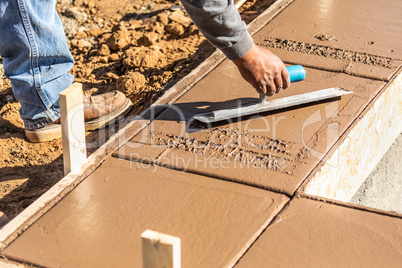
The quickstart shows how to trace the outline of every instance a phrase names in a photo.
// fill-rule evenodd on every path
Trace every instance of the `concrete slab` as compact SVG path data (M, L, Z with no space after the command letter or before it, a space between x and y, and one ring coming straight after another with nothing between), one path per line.
M231 183L191 174L114 158L109 158L106 162L28 229L3 251L2 255L15 260L48 267L141 267L141 240L140 235L144 230L149 229L179 237L182 244L182 267L225 267L233 265L286 203L289 199L282 195L242 185Z
M402 36L402 22L400 19L400 12L402 5L401 1L386 0L381 2L374 0L362 0L350 1L346 0L330 1L304 0L296 0L259 32L267 36L333 47L350 51L359 52L397 59L402 59L402 44L397 36Z
M402 190L402 168L401 164L402 154L402 132L383 157L379 163L360 187L350 202L354 204L358 204L364 206L383 210L396 212L402 215L402 200L401 196Z
M185 90L171 88L160 103L171 103L177 100L167 111L141 121L153 120L151 125L113 155L134 161L110 159L10 245L2 254L17 260L45 266L140 266L140 233L147 228L180 237L187 245L183 251L183 265L194 267L228 266L233 265L288 200L286 196L247 186L161 168L164 166L256 186L292 195L309 174L313 176L322 167L318 163L331 157L332 151L325 156L337 141L345 143L344 150L353 152L353 142L363 149L374 144L366 132L379 121L373 116L353 133L360 132L366 139L338 139L341 134L348 134L356 121L362 122L362 113L382 89L401 61L400 44L395 36L400 36L399 3L366 1L297 1L253 37L264 46L274 44L274 50L287 61L312 67L305 82L292 85L291 89L272 97L277 98L334 86L340 86L356 92L339 100L304 106L247 118L240 122L228 122L207 126L189 121L195 113L236 106L241 98L243 105L257 102L257 94L240 76L231 62L225 61L200 81L201 73L195 72L184 84ZM312 265L329 266L332 260L344 264L377 264L373 258L377 256L387 265L400 264L400 219L304 199L293 203L266 233L274 227L278 229L267 243L278 241L277 254L281 264L300 265L300 259L313 259ZM27 213L14 232L7 232L7 244L39 216L35 209L36 216ZM265 251L257 250L258 259L253 257L245 264L253 267L267 265ZM377 106L386 107L383 103L391 103L396 107L394 95L389 93ZM211 70L222 60L220 55L214 62L206 64L205 70ZM391 110L377 108L371 113L387 114ZM53 200L36 205L49 207L58 201ZM397 92L397 85L393 85L393 92ZM337 171L343 175L344 168Z
M389 0L380 2L373 0L366 1L362 0L354 1L343 0L336 1L296 0L265 27L253 37L257 43L270 48L287 62L301 64L308 66L316 66L320 68L335 68L354 75L385 80L389 79L393 71L401 64L402 56L402 44L397 36L402 36L402 22L400 18L401 2Z
M349 127L348 131L342 135L335 146L331 148L330 152L316 168L298 191L311 195L334 199L345 202L349 202L361 185L366 179L388 149L402 131L402 95L399 93L402 86L402 68L381 91L376 98L365 107L363 112L359 116ZM326 131L323 128L320 132Z
M245 267L399 267L402 260L402 219L326 203L307 199L293 199L287 208L282 211L247 252L236 266L240 268Z
M164 112L155 118L146 118L153 121L150 125L114 154L122 158L131 159L130 155L135 155L138 149L131 145L145 144L155 149L167 148L163 153L159 153L153 162L165 166L252 185L292 195L297 188L337 140L340 134L344 132L372 98L379 92L384 82L360 78L344 74L307 68L307 79L300 83L295 83L287 90L275 95L272 99L338 86L356 93L342 97L342 99L291 108L249 117L241 121L229 121L208 126L191 121L192 116L198 113L257 102L257 94L240 76L235 66L230 61L225 61L216 68ZM145 158L153 158L153 153L140 148ZM336 129L327 133L328 127L335 125Z

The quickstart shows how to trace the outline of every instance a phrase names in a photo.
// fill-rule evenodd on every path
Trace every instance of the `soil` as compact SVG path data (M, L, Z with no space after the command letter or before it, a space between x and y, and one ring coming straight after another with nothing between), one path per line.
M156 0L152 1L142 0L133 1L125 0L109 1L91 0L58 0L57 8L63 23L70 48L75 60L75 64L71 72L75 77L75 82L83 82L85 94L99 94L117 89L125 93L133 102L133 108L128 116L138 114L150 105L170 87L187 74L216 50L204 39L181 6L180 1L170 0ZM63 177L62 145L60 140L37 144L28 142L24 134L23 123L18 113L20 105L13 95L10 82L3 74L2 61L0 62L0 208L11 220ZM249 23L271 4L272 0L251 0L246 2L240 10L244 20ZM110 130L87 132L88 155L92 153L103 144L111 134Z

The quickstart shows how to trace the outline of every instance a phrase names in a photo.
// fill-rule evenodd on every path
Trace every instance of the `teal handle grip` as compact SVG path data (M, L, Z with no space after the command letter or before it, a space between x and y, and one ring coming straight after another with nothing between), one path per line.
M302 65L294 65L287 67L287 68L290 78L291 83L300 81L304 80L306 76L306 72ZM266 95L261 93L260 92L259 99L259 103L265 103L266 101Z
M300 81L304 80L306 76L306 72L302 65L294 65L292 66L287 67L288 72L290 76L290 79L291 83Z

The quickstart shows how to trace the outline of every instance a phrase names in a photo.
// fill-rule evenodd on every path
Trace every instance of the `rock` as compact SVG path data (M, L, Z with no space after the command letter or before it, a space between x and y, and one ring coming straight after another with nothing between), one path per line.
M191 25L189 28L189 34L191 35L196 34L200 31L198 29L195 25Z
M154 22L152 26L151 25L151 29L154 33L155 32L159 34L163 34L164 32L164 25L162 23L158 22Z
M108 72L102 75L103 80L104 79L111 80L115 80L119 79L119 76L116 74L112 72Z
M113 35L110 33L105 33L101 35L98 38L98 43L99 45L105 43L106 43L106 41Z
M172 22L172 23L168 25L165 27L167 31L179 37L183 35L185 32L185 31L184 27L180 24L176 22Z
M99 89L94 87L90 89L89 89L84 92L85 95L93 95L99 91Z
M156 43L159 38L159 35L155 33L151 32L150 33L146 33L141 37L137 40L137 44L140 46L150 46Z
M71 44L72 48L76 48L80 51L86 50L87 49L89 50L92 46L92 44L88 41L74 39L74 40L71 41Z
M66 5L72 4L73 0L57 0L57 4L59 4L63 6L68 6Z
M98 53L98 49L93 49L89 51L88 54L90 56L94 56L98 55L99 51Z
M112 55L111 53L108 59L110 63L111 62L117 61L121 58L120 57L117 53L113 53Z
M83 21L87 21L88 19L88 15L85 13L78 11L79 10L75 7L69 7L65 9L64 14L66 17L73 18L77 20Z
M128 45L129 43L129 33L125 30L121 30L114 33L107 39L106 44L113 50L118 51L122 49Z
M130 27L130 29L134 29L134 30L139 28L144 27L144 26L141 20L134 20L130 21L129 29Z
M123 21L122 21L118 23L114 23L112 27L112 32L123 31L127 31L127 26L130 27L130 23Z
M143 88L145 85L146 81L145 76L140 73L136 72L131 72L126 75L123 76L117 80L116 85L116 89L122 92L127 96L131 96L140 93Z
M172 21L176 22L184 26L184 27L188 27L192 22L190 18L186 17L182 11L176 11L172 13L168 18Z
M98 54L101 56L109 56L110 54L110 50L108 45L104 44L103 43L98 51Z
M77 33L74 38L77 39L83 39L87 37L87 34L85 32L81 31L77 32Z
M161 13L157 15L157 21L161 23L163 24L161 25L167 25L169 23L169 19L167 14L165 13Z
M93 2L89 2L87 6L89 9L92 9L96 7L96 4Z
M100 59L99 59L101 63L108 63L109 62L109 58L105 56L104 57L100 57Z
M181 6L177 5L172 5L169 9L172 11L178 11L183 9Z
M94 28L86 30L86 34L90 37L96 37L102 35L105 31L105 30L98 28Z
M68 39L72 39L77 33L77 29L79 28L79 24L78 21L72 18L68 18L64 16L61 16L61 20L63 25L66 36Z
M159 50L142 48L137 48L135 49L131 49L126 51L125 56L125 58L122 63L124 67L131 68L136 68L140 67L147 68L156 68L160 65L164 65L166 58Z

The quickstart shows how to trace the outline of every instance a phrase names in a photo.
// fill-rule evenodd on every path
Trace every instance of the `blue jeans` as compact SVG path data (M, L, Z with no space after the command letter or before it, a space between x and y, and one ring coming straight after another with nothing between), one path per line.
M0 0L0 55L3 59L5 75L10 79L15 97L21 103L20 115L23 120L26 129L35 129L46 125L58 119L60 115L59 98L59 93L71 85L74 79L72 75L68 73L74 64L73 58L69 50L61 21L55 9L56 0Z

